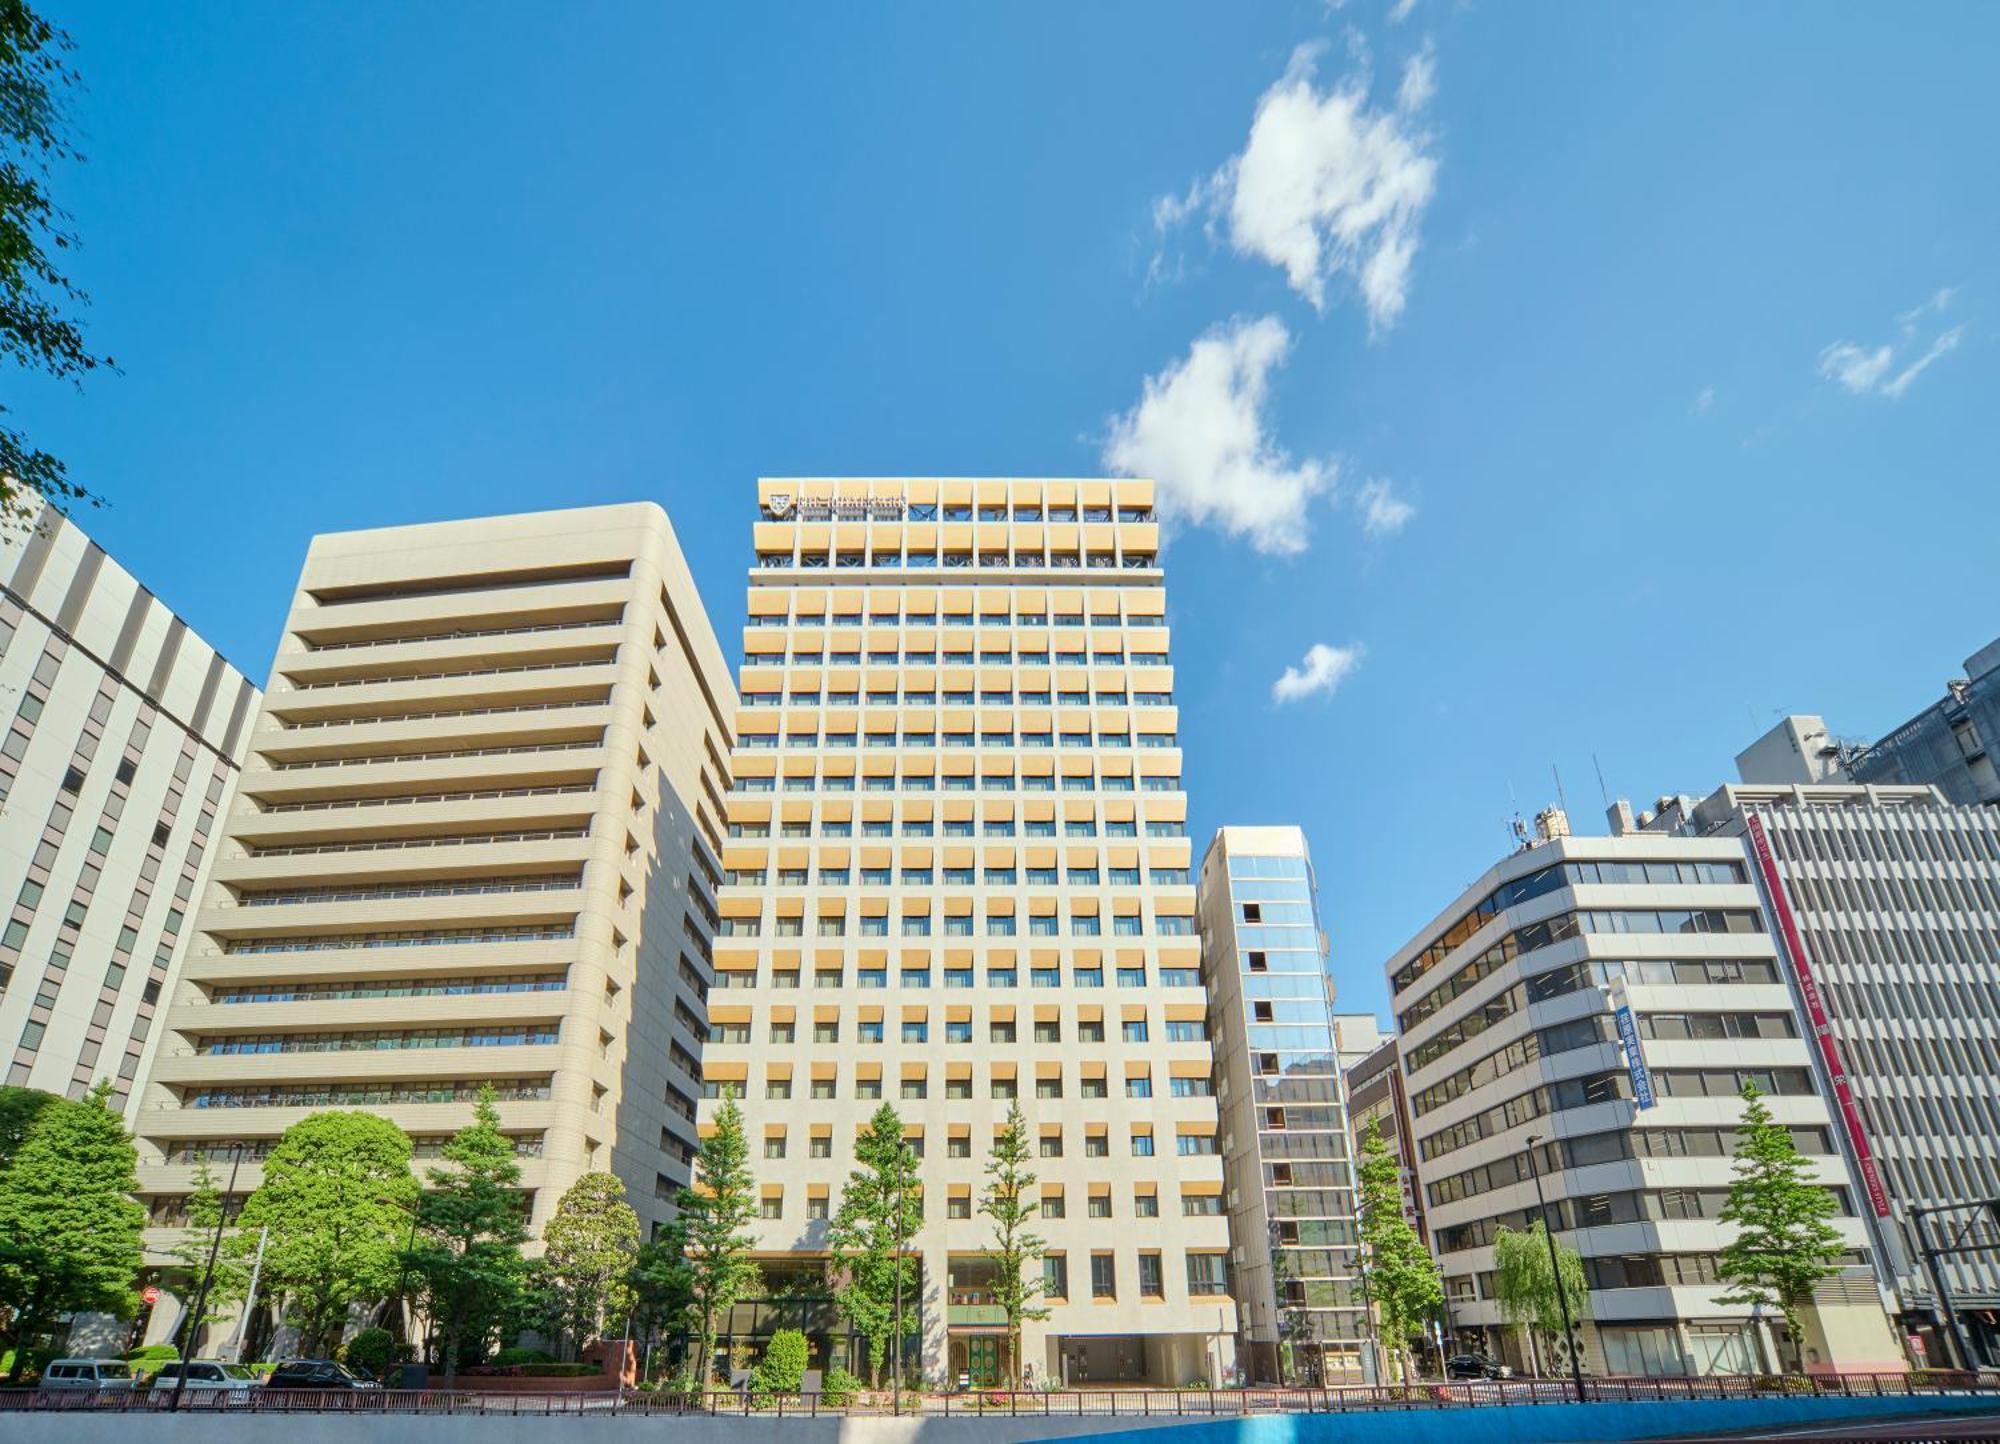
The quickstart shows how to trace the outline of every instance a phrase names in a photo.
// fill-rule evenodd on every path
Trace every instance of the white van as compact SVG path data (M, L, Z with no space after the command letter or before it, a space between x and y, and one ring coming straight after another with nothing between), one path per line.
M46 1366L41 1374L40 1388L45 1390L128 1391L134 1388L134 1379L129 1365L123 1361L111 1359L74 1358L55 1360Z
M175 1390L184 1369L186 1376L185 1392L216 1392L247 1393L259 1382L257 1373L246 1366L210 1360L193 1360L184 1364L174 1361L166 1362L152 1378L152 1388L155 1392Z

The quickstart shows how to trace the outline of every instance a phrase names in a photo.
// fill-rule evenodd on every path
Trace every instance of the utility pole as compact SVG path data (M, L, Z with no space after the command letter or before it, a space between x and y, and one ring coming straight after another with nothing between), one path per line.
M245 1145L240 1141L232 1145L232 1164L227 1189L218 1202L218 1218L203 1277L188 1318L174 1389L168 1404L169 1412L178 1411L184 1393L199 1328L213 1280L227 1220L227 1203L234 1194Z
M254 1312L269 1229L268 1223L260 1229L259 1245L256 1253L245 1302L229 1348L229 1362L240 1363L247 1340L249 1324Z
M1569 1355L1576 1399L1580 1404L1586 1401L1580 1365L1580 1344L1574 1332L1560 1262L1542 1183L1536 1154L1541 1135L1528 1135L1525 1140L1528 1159L1538 1201Z
M1930 1207L1914 1206L1907 1209L1917 1235L1917 1239L1961 1369L1972 1372L1980 1368L1974 1359L1946 1283L1940 1260L1940 1251L1932 1240L1927 1223L1928 1215L1939 1210Z

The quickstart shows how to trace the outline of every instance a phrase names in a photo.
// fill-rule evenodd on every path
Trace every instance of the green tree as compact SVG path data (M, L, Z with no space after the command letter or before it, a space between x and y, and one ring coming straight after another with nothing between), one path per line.
M1409 1343L1442 1308L1444 1299L1441 1271L1404 1215L1402 1185L1398 1161L1382 1137L1377 1120L1371 1119L1364 1135L1359 1169L1361 1261L1379 1323L1380 1336L1389 1343L1404 1378L1414 1377Z
M1559 1297L1550 1260L1549 1239L1544 1223L1537 1218L1525 1232L1501 1227L1494 1239L1494 1294L1505 1319L1526 1329L1535 1355L1537 1375L1557 1366L1559 1361L1548 1345L1563 1336L1563 1297ZM1571 1320L1578 1324L1588 1316L1588 1285L1578 1252L1557 1239L1556 1250Z
M639 1225L636 1213L625 1200L623 1181L610 1173L590 1173L580 1176L564 1194L544 1230L545 1262L560 1301L561 1324L575 1347L602 1336L608 1321L627 1317L633 1301L630 1276L638 1245Z
M36 1118L49 1106L59 1101L56 1095L34 1089L0 1085L0 1175L8 1167Z
M215 1256L214 1274L198 1321L190 1318L224 1215L225 1203L217 1178L204 1155L197 1164L193 1188L185 1202L186 1224L176 1242L167 1250L181 1279L177 1289L190 1311L189 1319L182 1322L180 1338L187 1344L190 1358L198 1351L203 1328L233 1313L236 1305L246 1298L249 1273L242 1259L241 1231L223 1226L222 1248Z
M896 1340L899 1364L903 1347L898 1305L912 1302L916 1273L904 1250L921 1225L922 1196L915 1156L904 1137L902 1121L886 1102L873 1116L855 1145L857 1163L828 1232L829 1251L842 1279L836 1291L836 1306L868 1343L871 1388L880 1386L882 1363L892 1338Z
M705 1386L712 1364L719 1321L760 1275L750 1252L756 1242L751 1227L757 1208L742 1115L732 1095L726 1098L714 1118L714 1130L703 1140L698 1157L694 1186L678 1195L677 1235L682 1244L685 1285L697 1327L695 1374L698 1387Z
M521 1247L528 1239L519 1187L521 1171L511 1142L500 1130L494 1091L490 1087L480 1090L473 1121L457 1132L441 1151L447 1166L429 1169L429 1185L417 1207L421 1239L413 1265L424 1286L425 1308L436 1334L447 1385L455 1381L462 1357L481 1354L509 1315L526 1275Z
M682 1219L676 1218L663 1223L653 1238L641 1243L637 1251L630 1276L635 1330L643 1337L675 1339L701 1330L691 1286L692 1273L687 1256L687 1233ZM663 1355L654 1373L672 1372L672 1361Z
M751 1390L761 1400L798 1394L802 1386L804 1373L810 1362L809 1344L802 1332L795 1329L781 1329L774 1332L766 1345L764 1355L753 1370Z
M140 1244L146 1213L136 1201L136 1151L120 1119L108 1106L109 1083L102 1083L79 1101L56 1100L40 1108L0 1180L0 1314L6 1319L0 1341L14 1350L13 1376L19 1375L31 1346L49 1334L62 1314L92 1310L130 1317L138 1305L134 1284L142 1262Z
M996 1302L1005 1314L1009 1346L1009 1388L1019 1388L1023 1321L1049 1318L1050 1309L1034 1303L1044 1292L1045 1282L1039 1259L1046 1242L1029 1228L1039 1206L1033 1192L1038 1177L1029 1167L1031 1153L1025 1116L1016 1101L991 1146L985 1169L987 1181L981 1195L980 1212L993 1222L993 1243L988 1255L995 1275L991 1288Z
M330 1357L338 1345L350 1311L359 1302L381 1300L397 1287L403 1271L405 1245L420 1186L410 1170L411 1143L402 1130L386 1118L360 1111L332 1110L309 1115L290 1126L264 1162L263 1181L245 1204L239 1222L247 1238L268 1227L262 1277L274 1297L282 1297L286 1320L299 1330L301 1350L309 1356Z
M1847 1245L1830 1221L1838 1209L1832 1193L1816 1179L1814 1165L1798 1153L1789 1129L1775 1122L1753 1082L1743 1085L1744 1111L1734 1155L1734 1180L1719 1218L1738 1226L1737 1236L1718 1253L1717 1274L1732 1292L1717 1295L1717 1302L1776 1308L1783 1314L1793 1349L1792 1368L1800 1369L1803 1344L1800 1310L1809 1303L1818 1284L1835 1272Z
M0 356L17 366L74 382L111 358L96 356L64 309L87 305L87 297L69 278L58 257L76 245L65 216L45 187L52 164L81 158L70 141L63 97L78 81L63 58L70 46L69 38L19 0L0 0ZM32 514L31 492L57 505L89 498L89 493L69 481L63 462L39 448L11 426L0 421L0 524L20 522Z

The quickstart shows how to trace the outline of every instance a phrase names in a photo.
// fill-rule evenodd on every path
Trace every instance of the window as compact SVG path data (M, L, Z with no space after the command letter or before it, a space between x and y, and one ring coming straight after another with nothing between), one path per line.
M971 1141L969 1136L963 1135L954 1135L947 1138L947 1158L962 1159L971 1157Z
M1157 1194L1150 1192L1135 1194L1134 1205L1135 1218L1157 1218L1159 1214Z
M1183 1195L1181 1201L1183 1216L1191 1217L1208 1216L1219 1216L1222 1212L1220 1195L1212 1194Z
M857 1041L866 1044L881 1044L884 1040L884 1023L880 1020L870 1020L857 1023Z
M1125 1043L1144 1043L1148 1041L1148 1025L1146 1019L1126 1019L1121 1026L1121 1037Z
M1150 1157L1154 1155L1154 1139L1151 1132L1135 1132L1131 1136L1131 1153L1137 1157Z
M1101 1133L1090 1133L1085 1136L1085 1157L1105 1157L1109 1156L1108 1135Z
M1128 1098L1147 1099L1154 1096L1150 1074L1131 1075L1126 1079L1125 1094Z
M806 1216L809 1221L824 1221L829 1219L829 1199L826 1195L808 1196L807 1203Z
M972 1215L972 1202L969 1195L956 1195L948 1198L946 1215L948 1219L969 1219Z
M1063 1156L1063 1142L1060 1133L1042 1135L1039 1141L1039 1156L1046 1158L1057 1158Z
M1139 1292L1143 1298L1163 1298L1163 1283L1161 1257L1156 1253L1140 1253L1138 1261L1138 1276Z
M1177 1135L1177 1153L1182 1156L1214 1155L1217 1151L1215 1135L1209 1134L1194 1134L1185 1133Z
M905 1020L901 1026L901 1041L907 1043L922 1043L928 1041L928 1026L926 1020Z
M1110 1299L1116 1297L1114 1256L1107 1253L1093 1253L1091 1257L1091 1290L1093 1298ZM1192 1256L1190 1256L1190 1267L1192 1272Z
M1054 1298L1066 1298L1068 1293L1066 1257L1060 1254L1045 1254L1042 1259L1043 1271L1043 1291L1046 1296Z
M782 1195L775 1196L767 1195L760 1200L760 1217L769 1220L776 1220L782 1218Z
M781 1135L767 1136L764 1142L764 1158L769 1159L782 1159L786 1157L786 1138Z
M1189 1253L1186 1258L1188 1291L1191 1296L1219 1296L1227 1293L1225 1257L1217 1253Z
M823 1159L832 1157L832 1141L830 1136L824 1135L816 1135L809 1139L808 1157L816 1159Z

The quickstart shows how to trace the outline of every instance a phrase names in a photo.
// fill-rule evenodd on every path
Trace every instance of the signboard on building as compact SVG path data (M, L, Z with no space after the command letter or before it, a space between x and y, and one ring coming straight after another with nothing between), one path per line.
M795 497L788 493L771 493L766 497L765 506L771 518L810 521L883 521L904 519L908 502L902 497L834 498L809 498Z
M1651 1109L1657 1101L1650 1070L1645 1060L1635 1015L1624 985L1621 979L1612 983L1608 989L1618 1037L1623 1049L1633 1097L1638 1110Z

